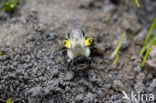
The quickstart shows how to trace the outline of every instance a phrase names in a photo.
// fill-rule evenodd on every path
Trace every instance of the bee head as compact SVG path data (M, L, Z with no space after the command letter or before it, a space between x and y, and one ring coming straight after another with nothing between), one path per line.
M92 43L92 38L89 38L85 36L85 32L81 29L80 28L76 28L70 27L73 29L69 29L66 36L67 39L63 41L64 46L69 49L70 47L70 49L81 48L89 47Z
M72 48L82 48L91 46L93 39L89 37L84 37L84 38L80 40L76 40L74 41L69 39L63 40L63 43L64 47L69 48L67 49Z

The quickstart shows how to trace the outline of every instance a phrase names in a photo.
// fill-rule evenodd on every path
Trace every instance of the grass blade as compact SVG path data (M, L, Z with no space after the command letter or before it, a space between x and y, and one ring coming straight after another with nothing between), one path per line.
M125 33L123 33L121 37L120 41L113 53L112 52L111 58L114 58L115 56L118 52L120 48L125 37Z
M130 0L125 0L125 4L127 5L129 1Z
M141 67L143 67L146 61L150 51L152 47L156 42L156 33L155 31L155 36L153 38L150 42L150 45L147 51L146 52L146 53L142 62Z
M7 103L11 103L11 98L8 98L6 102Z
M140 52L140 56L143 55L146 50L146 46L147 45L143 46Z
M137 7L140 7L139 1L137 0L135 0L135 3Z
M0 56L4 54L1 50L0 52Z
M118 53L117 55L116 53L115 58L113 62L113 65L116 65L118 61Z
M149 31L145 39L144 44L140 52L140 55L143 55L144 51L145 53L147 43L156 25L156 16L152 24L152 26L151 26Z

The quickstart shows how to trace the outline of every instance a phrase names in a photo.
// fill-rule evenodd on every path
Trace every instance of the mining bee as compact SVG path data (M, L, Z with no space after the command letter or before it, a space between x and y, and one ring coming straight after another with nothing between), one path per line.
M68 29L67 33L66 38L67 39L63 40L63 44L66 49L67 49L67 53L69 65L69 68L73 67L73 66L77 68L80 67L78 68L82 69L86 66L88 66L91 62L90 54L91 52L90 47L92 43L93 39L91 37L87 37L85 34L85 33L80 26L76 21L71 21L68 26Z

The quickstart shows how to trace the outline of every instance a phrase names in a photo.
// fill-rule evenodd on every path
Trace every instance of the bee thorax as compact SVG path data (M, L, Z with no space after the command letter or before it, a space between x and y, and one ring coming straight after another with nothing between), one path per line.
M82 57L85 56L83 57L88 57L90 54L90 48L88 47L86 48L81 48L71 49L67 50L67 54L69 58L70 59L74 59L74 58L82 56Z

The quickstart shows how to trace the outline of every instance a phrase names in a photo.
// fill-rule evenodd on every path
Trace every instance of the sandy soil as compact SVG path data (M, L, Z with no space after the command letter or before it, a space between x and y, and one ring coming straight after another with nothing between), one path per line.
M153 93L156 97L156 79L155 75L156 73L155 69L148 66L141 68L140 66L142 58L138 55L149 27L156 14L154 11L156 7L156 3L154 0L146 1L141 1L142 5L142 9L135 8L131 2L128 6L124 5L121 1L115 2L117 0L38 0L25 0L13 14L9 14L2 12L0 14L0 51L5 51L4 55L0 56L0 103L5 103L8 97L11 97L13 103L134 103L131 101L127 101L122 99L123 96L122 91L124 91L130 95L132 91L136 93L148 94ZM91 67L87 69L75 71L71 70L67 70L67 59L65 51L63 48L62 41L65 37L68 21L72 19L77 19L84 29L87 35L94 39L94 43L98 50L93 50L91 55L92 61ZM112 66L112 61L110 56L117 44L123 32L127 34L119 54L119 60L118 64L114 69ZM140 103L146 103L145 101ZM156 100L152 102L156 102Z

